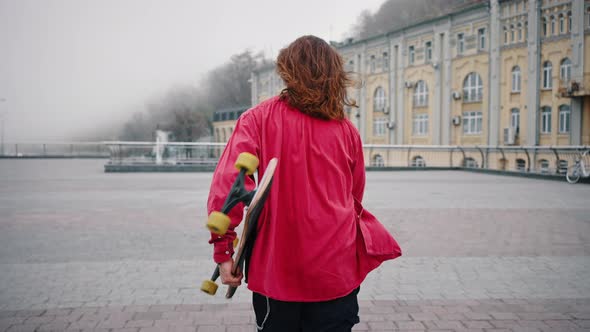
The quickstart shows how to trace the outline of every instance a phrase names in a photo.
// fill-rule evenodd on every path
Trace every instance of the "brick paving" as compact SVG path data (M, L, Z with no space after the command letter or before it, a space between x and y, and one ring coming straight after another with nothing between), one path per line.
M241 287L233 300L207 296L197 291L201 280L208 277L213 267L206 233L202 227L206 214L203 209L211 174L103 174L101 161L73 160L2 160L0 164L0 331L255 331L249 291ZM590 208L587 203L590 196L590 186L471 173L434 171L430 172L370 172L368 176L365 204L394 234L404 250L404 256L382 266L367 277L360 291L361 323L354 328L359 331L590 331Z

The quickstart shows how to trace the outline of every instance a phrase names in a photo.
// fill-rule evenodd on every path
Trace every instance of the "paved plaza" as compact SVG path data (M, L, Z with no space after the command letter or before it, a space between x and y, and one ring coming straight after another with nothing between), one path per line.
M0 332L11 331L255 331L250 292L242 286L231 301L223 299L224 286L215 298L199 292L200 282L209 277L214 267L204 225L206 218L205 204L212 173L159 173L103 174L104 160L0 160ZM384 223L401 245L404 256L385 263L365 279L359 295L361 323L354 328L359 331L590 331L590 185L454 171L368 172L364 205Z

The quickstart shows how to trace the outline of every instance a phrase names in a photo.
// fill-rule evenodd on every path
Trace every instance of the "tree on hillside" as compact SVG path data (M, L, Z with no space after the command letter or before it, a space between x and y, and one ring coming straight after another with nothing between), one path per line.
M485 1L483 0L439 0L435 1L429 0L388 0L381 5L377 12L373 14L366 10L359 15L356 25L353 26L351 33L356 38L365 38L385 33L392 30L398 29L411 24L446 14L459 8L475 3Z
M187 86L177 87L170 90L165 96L147 104L144 111L135 114L125 125L121 134L120 138L124 140L153 140L153 134L156 128L173 132L177 141L193 141L201 137L210 135L211 129L211 121L215 110L246 105L251 105L251 87L249 82L251 73L257 66L265 61L262 53L253 54L251 51L247 50L241 53L233 55L228 62L210 71L200 83L199 87Z

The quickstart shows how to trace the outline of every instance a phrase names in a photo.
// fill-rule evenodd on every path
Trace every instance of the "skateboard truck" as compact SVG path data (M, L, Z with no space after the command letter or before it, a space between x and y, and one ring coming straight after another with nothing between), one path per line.
M207 228L214 234L223 235L226 233L230 223L230 219L227 215L236 204L243 202L247 205L249 205L256 191L257 190L249 191L245 188L245 179L246 175L253 175L257 168L259 161L257 157L249 153L243 153L240 154L234 166L240 171L229 192L221 211L213 211L209 216L207 224Z

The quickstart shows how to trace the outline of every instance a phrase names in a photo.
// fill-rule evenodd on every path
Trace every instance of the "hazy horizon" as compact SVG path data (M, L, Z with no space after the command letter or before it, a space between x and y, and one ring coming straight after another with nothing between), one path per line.
M347 36L363 9L375 11L384 0L373 0L360 2L312 1L278 3L267 0L257 1L253 4L240 1L203 3L190 0L158 1L126 0L83 1L74 0L20 1L0 0L0 43L3 51L0 56L0 99L5 98L6 102L0 102L0 112L5 118L5 142L13 142L65 140L98 130L120 125L133 113L144 109L145 104L164 95L175 86L196 85L206 72L230 60L231 55L250 49L254 52L263 51L267 57L275 57L278 50L299 36L311 33L327 40L341 40Z

